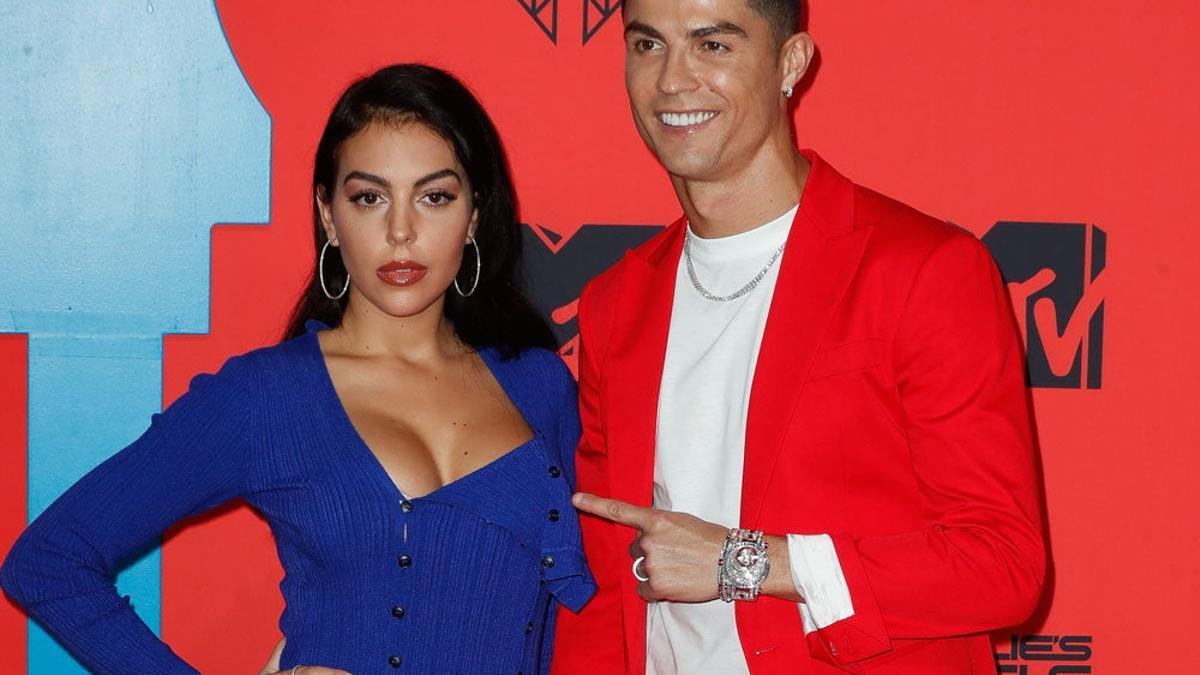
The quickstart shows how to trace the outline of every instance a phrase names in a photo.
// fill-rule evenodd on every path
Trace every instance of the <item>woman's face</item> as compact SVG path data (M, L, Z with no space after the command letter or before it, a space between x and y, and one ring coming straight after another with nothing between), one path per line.
M351 301L365 300L394 317L414 316L429 310L441 313L445 292L458 273L466 245L474 235L478 216L472 189L451 145L424 125L417 123L373 123L343 142L337 154L337 173L331 196L320 189L316 199L331 246L337 246L351 278Z

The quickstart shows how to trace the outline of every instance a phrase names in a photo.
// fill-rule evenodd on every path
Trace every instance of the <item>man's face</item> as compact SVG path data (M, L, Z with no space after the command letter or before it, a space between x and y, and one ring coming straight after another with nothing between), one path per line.
M689 180L716 180L735 175L748 166L780 121L781 74L776 40L767 21L750 8L745 0L628 0L625 6L626 84L635 123L641 136L670 174Z

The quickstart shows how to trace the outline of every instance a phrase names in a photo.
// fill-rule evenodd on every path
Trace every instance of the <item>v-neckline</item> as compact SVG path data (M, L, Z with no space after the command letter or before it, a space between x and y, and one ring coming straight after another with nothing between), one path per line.
M371 465L376 476L402 501L414 502L428 499L457 486L483 472L490 470L519 452L539 441L541 434L518 401L514 398L497 372L496 354L491 349L484 347L476 352L511 403L533 433L530 438L484 464L454 479L423 495L414 497L406 495L388 472L377 454L370 447L355 426L338 393L317 334L323 330L329 330L328 326L318 321L310 321L308 337L311 341L311 347L319 368L322 388L329 407L334 410L338 422L360 452ZM320 330L315 329L312 324L320 326Z

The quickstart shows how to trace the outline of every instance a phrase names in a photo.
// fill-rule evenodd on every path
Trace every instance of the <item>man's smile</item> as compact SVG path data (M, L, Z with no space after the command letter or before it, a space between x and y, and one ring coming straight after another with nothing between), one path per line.
M665 112L661 112L656 115L657 119L664 125L673 128L679 128L688 129L702 127L720 114L714 111L696 110L698 111Z

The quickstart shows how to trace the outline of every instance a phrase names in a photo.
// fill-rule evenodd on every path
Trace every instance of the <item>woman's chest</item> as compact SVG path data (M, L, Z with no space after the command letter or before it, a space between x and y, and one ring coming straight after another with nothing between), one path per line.
M411 497L426 495L493 462L530 439L533 433L523 417L498 386L479 379L429 376L419 379L382 378L378 375L361 374L356 377L346 376L338 388L346 419L356 435L400 492Z
M289 448L276 460L280 468L272 483L252 497L251 502L268 519L281 549L292 548L316 559L335 559L346 556L395 557L403 547L431 547L453 555L458 548L471 549L471 536L537 551L548 527L556 525L569 508L570 491L540 436L517 446L489 462L421 496L405 496L378 458L359 440L351 438Z

